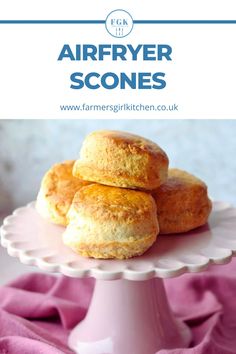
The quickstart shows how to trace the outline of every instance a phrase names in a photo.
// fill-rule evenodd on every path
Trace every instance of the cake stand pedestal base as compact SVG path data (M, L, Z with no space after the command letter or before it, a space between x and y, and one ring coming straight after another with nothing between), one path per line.
M174 317L170 309L166 295L162 278L157 278L143 281L115 280L97 280L92 300L87 314L84 320L72 330L69 339L69 345L71 349L80 354L153 354L162 349L183 347L187 347L191 340L191 333L187 326L182 322Z
M69 340L69 345L76 353L83 354L153 354L162 349L168 349L189 346L191 335L189 330L184 323L176 319L170 309L166 296L162 278L174 277L187 272L199 272L205 270L209 264L223 264L229 262L236 253L236 242L235 238L236 222L236 209L225 202L214 202L212 212L207 226L191 231L191 235L158 235L158 240L144 255L125 260L116 260L90 259L77 255L62 243L62 236L65 227L51 224L37 213L34 202L18 209L4 220L3 226L0 228L1 244L7 248L9 254L19 258L22 263L36 266L45 271L56 272L72 277L79 278L90 276L97 279L94 294L86 317L71 333Z

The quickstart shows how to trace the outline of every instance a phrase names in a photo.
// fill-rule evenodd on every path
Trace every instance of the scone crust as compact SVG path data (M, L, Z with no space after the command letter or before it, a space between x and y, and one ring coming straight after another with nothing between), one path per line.
M143 254L154 242L159 231L155 202L151 195L143 192L95 184L90 185L82 188L76 193L71 206L67 215L69 223L63 236L63 240L65 244L81 255L96 258L114 258L123 259Z
M93 132L87 136L83 143L80 155L80 159L76 161L73 170L74 176L86 180L112 186L136 189L152 190L158 187L166 180L169 162L166 153L156 144L149 140L133 134L125 133L127 132L102 130Z
M186 232L203 225L207 222L210 213L212 208L212 203L208 197L206 184L198 178L182 170L172 168L174 169L169 169L167 181L152 193L157 206L157 212L160 230L161 234L179 233Z
M72 174L72 170L75 160L68 160L61 163L54 164L47 172L44 176L42 180L40 190L38 194L36 204L36 208L40 215L52 222L58 224L63 225L67 225L66 215L69 209L75 194L79 189L89 183L79 179L75 178Z
M126 259L131 258L136 256L140 256L148 250L156 240L156 235L151 235L138 240L125 242L109 242L99 243L97 242L89 244L87 243L80 243L66 240L66 236L62 236L65 238L64 243L77 253L84 257L88 257L100 259Z

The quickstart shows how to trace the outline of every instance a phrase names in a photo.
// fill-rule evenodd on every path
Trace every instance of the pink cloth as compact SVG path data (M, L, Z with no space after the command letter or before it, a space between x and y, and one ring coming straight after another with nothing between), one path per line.
M0 288L0 353L18 354L53 354L72 353L66 346L69 330L85 316L91 297L94 283L93 279L86 279L80 280L67 277L55 277L50 275L36 274L28 274L17 279L6 286ZM209 271L192 275L184 275L178 278L166 280L167 293L175 313L184 320L191 329L193 334L193 341L189 349L160 350L157 354L236 354L236 259L228 265L211 267Z

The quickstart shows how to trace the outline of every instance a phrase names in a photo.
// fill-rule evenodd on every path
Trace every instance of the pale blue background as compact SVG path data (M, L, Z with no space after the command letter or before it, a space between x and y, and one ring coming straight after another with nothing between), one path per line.
M14 208L35 199L41 179L46 170L55 162L78 157L81 144L84 137L90 132L97 129L113 129L124 130L142 135L158 143L168 154L171 166L179 167L195 174L201 178L208 184L210 195L215 199L222 199L236 204L236 121L230 120L121 120L21 120L6 121L1 120L0 125L0 211Z

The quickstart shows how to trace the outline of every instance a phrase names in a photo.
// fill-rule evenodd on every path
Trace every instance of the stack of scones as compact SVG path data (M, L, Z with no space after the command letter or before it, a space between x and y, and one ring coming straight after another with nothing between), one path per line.
M84 141L80 153L80 159L56 164L47 172L43 178L36 202L36 209L42 217L54 223L66 226L63 236L63 243L82 256L107 259L111 258L124 259L141 255L151 247L156 240L158 234L183 233L205 224L211 211L212 205L207 193L207 186L201 180L186 172L178 169L168 169L169 160L165 152L155 143L142 137L124 132L103 130L94 132L88 135Z

